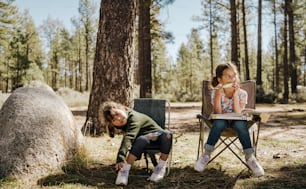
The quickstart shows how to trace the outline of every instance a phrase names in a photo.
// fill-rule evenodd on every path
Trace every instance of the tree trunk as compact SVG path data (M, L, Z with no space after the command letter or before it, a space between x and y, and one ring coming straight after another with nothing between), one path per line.
M262 74L261 76L262 68L262 0L258 0L258 40L257 57L257 67L256 84L259 86L257 87L262 87Z
M69 60L69 70L71 73L71 75L69 77L69 88L73 89L74 88L73 85L73 80L74 74L73 69L74 71L73 62L70 58Z
M86 73L85 87L85 91L88 91L89 89L89 52L90 54L89 45L90 41L89 39L90 35L89 37L90 34L89 34L87 26L85 26L85 45L86 43L85 47L86 45L85 50L85 59L86 71L85 69Z
M213 35L212 26L213 28L212 23L213 25L212 20L212 4L211 0L209 2L210 6L209 4L209 26L210 42L210 58L211 76L215 75L214 74L214 54L213 39Z
M283 40L284 52L283 56L284 74L284 87L283 102L281 103L287 104L289 99L289 85L288 87L289 74L288 69L289 69L287 56L288 56L287 33L287 16L288 4L288 0L285 0L285 5L284 10L285 8L284 15L284 23Z
M304 80L303 85L306 86L306 72L305 74L306 68L306 45L304 48L304 63L303 67L304 71L303 76L304 74Z
M250 80L249 61L248 56L248 43L247 36L246 19L245 6L245 2L246 1L242 0L242 10L243 28L244 44L245 63L245 80Z
M3 82L2 73L0 73L0 95L3 91Z
M53 61L51 66L52 80L52 88L55 90L57 90L59 86L58 79L59 66L57 65L59 65L58 50L56 49L54 49L53 56Z
M134 70L133 65L134 62L133 57L133 41L136 19L136 0L123 1L121 0L102 0L100 7L100 14L99 27L97 35L97 45L94 63L92 91L91 89L86 121L82 129L83 133L89 130L92 135L98 135L105 131L105 127L100 123L98 118L99 108L102 103L106 101L111 100L121 103L128 106L131 104L133 91L132 92L133 70Z
M139 60L139 70L138 70L140 86L140 96L141 98L152 97L152 74L151 53L151 43L150 22L150 10L151 0L139 0L139 27L138 32L139 30L138 40L139 46L138 44Z
M295 51L295 45L294 26L294 14L293 9L292 0L288 0L288 20L289 38L289 48L290 54L289 58L290 62L291 82L291 92L293 93L297 93L297 86L298 82L297 73L296 56Z
M81 49L82 43L81 45L82 41L81 43L81 37L80 34L78 39L79 41L78 57L78 65L79 71L77 79L78 79L79 89L80 92L83 92L82 83L83 72L82 65L82 58L81 54L82 54Z
M231 61L235 64L237 65L238 63L238 51L237 38L238 40L237 24L236 5L235 0L230 0L230 5L231 23Z
M278 37L277 28L276 11L275 0L273 0L273 5L274 21L274 37L275 55L275 90L277 94L281 92L280 81L280 69L279 60L278 39L277 41Z

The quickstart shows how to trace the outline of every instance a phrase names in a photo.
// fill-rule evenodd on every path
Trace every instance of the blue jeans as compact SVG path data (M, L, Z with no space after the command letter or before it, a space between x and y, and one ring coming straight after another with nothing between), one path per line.
M243 120L230 120L232 121L224 120L214 120L212 121L213 125L211 129L206 143L204 149L210 152L214 151L214 147L221 135L222 131L228 127L232 127L236 132L238 135L239 140L242 145L244 153L246 154L250 154L254 152L252 146L248 129L247 125L247 121Z

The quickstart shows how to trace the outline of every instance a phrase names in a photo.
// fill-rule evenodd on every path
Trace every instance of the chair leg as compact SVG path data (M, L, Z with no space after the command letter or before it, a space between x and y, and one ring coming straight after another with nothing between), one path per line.
M166 169L166 173L165 176L168 176L170 173L170 169L172 164L171 160L172 162L172 150L171 150L168 157L167 163L166 167L167 165Z
M236 146L237 147L235 143L234 143L238 138L237 136L235 139L230 141L230 143L227 143L224 139L220 138L220 139L222 142L222 143L226 145L212 160L209 161L211 161L217 157L219 155L226 149L228 148L241 162L242 163L250 170L250 168L246 162L238 155L237 154L232 148L231 146L233 143L235 147Z
M198 144L197 159L198 160L200 155L200 151L202 155L203 152L204 144L204 129L203 122L200 118L199 120L200 132Z
M149 153L149 155L152 163L154 166L154 167L158 165L156 164L158 164L156 159L155 154L153 154Z
M261 124L260 120L257 125L257 132L255 137L254 148L255 154L254 152L256 158L257 156L257 148L259 136L260 128Z
M242 152L243 152L242 148L240 147L234 142L233 144L236 148L238 150ZM230 137L229 140L231 141Z
M148 153L144 152L144 155L146 163L146 172L149 173L149 163L148 159L147 154Z
M216 158L224 151L239 138L236 138L229 143L228 143L225 141L227 138L225 140L221 138L220 139L222 143L219 144L220 145L217 145L215 149L217 148L223 143L225 146L222 150L217 153L214 157L212 157L208 163L212 162L215 158Z
M237 154L231 147L232 146L228 146L228 148L240 161L249 169L250 169L246 162L238 155Z

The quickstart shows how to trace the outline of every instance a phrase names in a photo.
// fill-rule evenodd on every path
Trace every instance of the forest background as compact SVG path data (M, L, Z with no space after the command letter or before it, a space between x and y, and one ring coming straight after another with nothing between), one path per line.
M306 69L305 20L305 2L288 0L263 1L216 1L202 0L202 14L195 16L193 20L203 24L200 28L193 28L190 32L187 43L182 43L174 61L167 54L166 43L170 43L175 39L171 32L165 31L163 24L159 19L160 10L166 6L171 6L175 1L169 1L153 1L149 3L150 17L150 61L150 66L140 67L141 59L141 53L138 45L133 56L135 73L133 81L134 97L147 96L139 94L143 80L141 75L150 74L151 79L149 96L156 98L166 98L171 101L188 102L201 101L201 82L205 79L209 80L213 74L214 69L218 63L230 60L238 66L242 80L256 80L258 87L258 102L275 103L281 102L283 103L305 101ZM21 12L14 4L14 0L7 1L1 0L0 5L1 14L0 25L0 92L8 93L19 87L28 85L34 80L44 81L56 91L62 88L69 88L84 93L89 93L93 82L93 69L97 38L98 24L98 9L92 0L80 0L78 14L71 18L73 30L67 29L60 20L49 17L40 26L36 26L29 12ZM269 22L273 27L274 33L271 33L270 50L262 52L262 42L261 29L262 15L266 18L262 21ZM204 29L208 34L207 39L201 39L200 34ZM136 34L138 38L133 43L139 44L141 34L137 28ZM254 25L258 26L257 31L253 29ZM151 72L145 71L150 68Z
M40 27L35 25L29 13L19 11L12 0L0 0L0 7L0 62L0 88L3 96L8 95L16 88L29 85L38 80L46 83L62 96L65 91L73 91L87 97L83 105L88 105L88 98L96 100L89 100L89 108L82 111L82 118L77 117L78 110L73 112L81 128L89 119L88 115L93 115L92 120L99 104L91 102L100 102L111 96L124 102L131 98L143 97L166 98L172 102L189 102L197 101L196 109L189 107L180 110L180 114L172 117L172 124L176 126L180 138L175 146L174 160L175 168L172 175L159 185L181 186L185 184L186 188L207 184L218 184L231 187L237 183L246 186L257 184L259 188L268 188L272 185L278 188L286 187L301 188L305 185L304 178L305 173L304 134L305 124L304 103L306 97L305 82L305 2L289 0L251 2L242 0L218 1L203 1L203 14L193 19L203 23L203 27L192 29L186 44L182 44L176 60L172 61L167 57L165 44L173 39L171 33L163 30L163 25L158 18L160 9L167 4L171 6L176 1L155 1L139 0L136 8L136 0L126 1L119 0L101 1L100 19L90 15L94 13L90 0L80 0L79 14L72 19L76 30L70 31L60 24L59 20L48 18ZM244 174L237 173L223 176L221 181L215 182L216 173L224 172L222 166L203 174L195 174L190 166L194 163L195 147L198 137L198 132L185 134L184 127L192 131L198 123L194 117L200 110L202 80L211 78L212 72L218 63L228 60L233 61L239 68L241 80L257 80L257 103L270 103L264 107L270 113L273 107L272 103L292 103L292 110L286 110L290 106L284 105L286 112L273 112L268 125L264 125L262 139L260 156L268 176L262 180L253 178L240 180ZM102 178L103 183L111 184L115 177L110 167L115 156L114 146L120 142L119 136L112 144L107 137L85 137L93 143L87 148L95 151L91 153L99 159L101 164L95 165L86 174L78 174L77 179L73 173L72 178L61 174L49 177L43 184L56 185L73 182L100 187ZM261 20L264 12L271 16L273 29L270 51L262 52ZM144 9L149 10L149 25L140 22ZM202 29L208 31L208 40L200 38L199 31ZM146 181L136 178L130 182L139 181L139 186L143 187ZM113 59L102 59L101 52L105 53ZM132 28L136 30L137 39L131 37ZM248 29L254 24L258 26L257 32ZM223 162L229 162L226 166L237 166L228 159ZM147 44L149 38L149 48L140 48L143 43ZM110 40L99 41L99 37L106 37ZM69 100L77 101L74 97L67 95ZM178 109L173 108L171 113L175 114L182 105ZM257 24L250 21L258 17ZM129 53L132 46L136 53ZM181 119L188 115L186 119L176 121L177 117ZM92 179L94 175L99 175L97 180ZM194 150L186 154L186 149ZM107 27L106 21L113 24ZM150 83L142 83L149 79ZM150 35L145 35L148 29ZM128 41L126 46L121 44ZM133 91L133 96L128 95ZM101 147L106 147L105 152ZM140 93L144 88L144 94ZM43 46L46 41L47 47ZM130 87L130 77L132 82Z

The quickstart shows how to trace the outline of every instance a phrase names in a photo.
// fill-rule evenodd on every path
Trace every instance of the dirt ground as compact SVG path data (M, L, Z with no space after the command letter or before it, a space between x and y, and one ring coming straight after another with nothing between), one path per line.
M276 129L284 129L285 131L281 134L288 137L293 134L295 136L299 133L301 134L306 132L299 132L300 130L304 131L306 128L306 102L301 104L258 104L256 107L256 111L269 114L270 116L267 122L263 123L261 128L263 136L274 131ZM198 121L196 118L197 114L201 113L201 103L173 103L171 110L171 125L174 130L182 130L186 129L190 131L194 129L196 132L198 129ZM288 130L291 129L291 131ZM281 135L278 136L281 137Z
M263 124L263 129L267 127L275 126L275 127L298 126L306 127L306 103L302 103L298 104L256 104L256 111L270 114L270 118L267 122ZM196 102L192 103L170 103L170 109L171 115L170 113L171 126L174 130L183 128L187 126L194 126L196 130L196 125L198 124L198 120L196 119L196 115L201 113L201 102ZM72 113L73 113L76 120L78 126L80 126L84 123L86 112L87 107L83 106L81 107L75 107L71 108ZM192 127L188 129L193 129Z
M165 178L163 182L156 184L148 183L145 178L135 176L140 169L133 170L134 174L130 175L129 184L126 188L236 188L306 188L306 182L304 178L306 175L306 154L305 150L306 142L306 104L257 104L256 111L268 113L270 117L268 121L262 124L259 139L259 143L257 155L266 171L265 177L257 178L252 177L245 167L238 161L234 160L233 156L227 152L221 158L211 165L202 173L196 173L193 169L193 165L196 158L199 134L199 125L196 117L201 111L201 103L171 103L171 128L175 133L172 162L172 169L170 175ZM92 152L92 158L100 160L103 159L103 163L92 164L90 170L82 171L82 177L76 182L100 188L117 188L113 183L116 175L113 169L112 169L117 148L120 143L120 137L111 140L107 137L93 138L86 137L86 141L88 145L97 150ZM86 112L86 107L71 108L79 127L84 123ZM51 181L44 180L44 185L51 185L57 178L50 177ZM57 182L67 183L65 179L60 179ZM96 175L96 179L95 177L89 175ZM144 167L138 164L137 166Z

